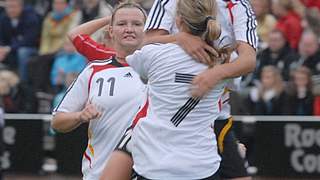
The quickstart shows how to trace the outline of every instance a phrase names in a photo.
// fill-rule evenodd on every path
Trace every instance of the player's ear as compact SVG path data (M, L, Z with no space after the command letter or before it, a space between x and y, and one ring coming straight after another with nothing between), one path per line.
M111 25L107 26L109 27L105 27L108 28L108 32L110 37L111 37L112 40L113 36L113 26Z

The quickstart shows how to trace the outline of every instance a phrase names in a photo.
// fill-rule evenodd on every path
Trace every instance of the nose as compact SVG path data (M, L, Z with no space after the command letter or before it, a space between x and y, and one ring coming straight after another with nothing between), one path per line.
M128 24L125 28L125 32L128 33L134 32L134 29L132 24Z

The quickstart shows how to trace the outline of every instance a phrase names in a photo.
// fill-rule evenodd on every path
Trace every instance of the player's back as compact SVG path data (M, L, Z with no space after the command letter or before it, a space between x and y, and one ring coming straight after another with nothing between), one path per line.
M140 144L133 151L136 170L149 178L156 178L191 179L205 177L213 174L218 167L220 159L217 153L214 134L210 128L212 120L217 118L219 111L218 102L224 87L224 83L220 83L204 97L200 99L192 98L190 94L192 78L196 75L205 70L207 66L197 62L188 55L178 45L169 43L169 44L155 44L145 46L140 52L136 52L132 57L140 60L144 70L140 69L138 61L130 61L130 56L128 62L142 77L148 78L149 106L146 118L140 121L135 128L133 136L133 140L134 144ZM147 162L149 166L143 166Z

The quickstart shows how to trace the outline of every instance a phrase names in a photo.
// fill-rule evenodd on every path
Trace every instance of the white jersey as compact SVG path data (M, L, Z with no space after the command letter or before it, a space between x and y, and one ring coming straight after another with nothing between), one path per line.
M64 98L59 105L55 108L54 112L77 112L82 110L88 101L94 104L102 114L101 118L90 121L88 131L88 145L83 155L82 166L83 179L87 180L98 179L111 153L119 142L126 129L130 126L135 115L138 111L143 99L146 94L145 90L145 86L141 81L139 76L132 68L127 65L124 66L113 59L111 60L91 62L81 73L68 90Z
M180 46L170 43L168 44L152 44L146 46L127 57L128 64L144 79L148 79L148 100L149 106L147 110L146 117L142 118L133 130L132 141L132 152L134 163L134 168L137 173L149 179L166 179L175 180L198 179L209 177L215 173L219 167L220 161L220 156L218 155L215 135L210 127L213 120L217 118L219 111L218 102L225 86L223 82L220 83L204 97L200 100L191 98L190 91L192 78L207 69L206 65L194 61Z
M254 48L257 49L258 39L256 31L257 24L255 16L250 4L248 0L217 0L218 6L218 11L217 18L221 26L221 35L215 43L217 45L223 45L235 43L238 41L246 42ZM155 0L152 8L149 13L147 21L146 20L145 30L160 29L166 30L171 34L179 32L175 23L176 5L177 0ZM228 103L229 99L229 94L227 90L221 100L222 103L223 101L221 113L219 119L226 119L230 117L230 107ZM240 84L240 78L236 78L230 81L227 86L230 89L238 88ZM232 57L234 59L238 56L234 53Z

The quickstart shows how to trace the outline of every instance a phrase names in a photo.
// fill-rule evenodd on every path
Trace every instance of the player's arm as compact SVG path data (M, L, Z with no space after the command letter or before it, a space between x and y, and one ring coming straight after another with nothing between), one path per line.
M217 55L216 51L204 41L199 37L190 35L186 33L180 32L173 36L171 31L175 24L175 17L176 1L172 0L167 1L159 0L155 0L153 5L148 16L145 28L146 35L144 41L144 45L154 43L165 43L176 42L190 55L195 59L201 62L206 63L211 62L210 57L206 51L210 52L214 55ZM159 16L160 13L163 16Z
M64 97L57 107L56 106L53 112L53 118L51 122L52 128L60 132L67 132L71 131L79 126L83 123L89 122L91 120L99 117L100 113L96 109L94 105L88 100L88 92L89 94L88 85L88 78L91 74L90 66L87 66L80 74L76 80L71 84L66 93Z
M254 14L248 1L242 1L237 4L233 10L234 15L233 28L234 33L237 41L236 52L238 53L238 57L233 62L215 66L216 67L211 68L197 76L193 81L193 85L197 88L193 88L192 96L202 96L215 86L219 81L244 75L254 70L256 66L256 51L258 40L256 31L257 23Z
M68 37L73 43L73 41L78 35L83 34L91 35L97 31L98 30L106 26L107 25L109 25L111 21L111 17L110 16L106 16L106 17L101 18L90 21L80 25L74 28L68 32Z
M89 103L88 103L84 109L82 111L78 112L58 112L55 114L51 123L52 128L56 130L57 131L64 133L69 132L73 130L79 126L84 123L86 123L93 119L99 118L102 114L97 110L93 104Z

